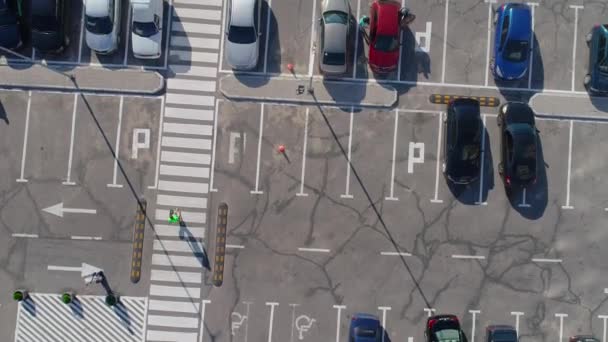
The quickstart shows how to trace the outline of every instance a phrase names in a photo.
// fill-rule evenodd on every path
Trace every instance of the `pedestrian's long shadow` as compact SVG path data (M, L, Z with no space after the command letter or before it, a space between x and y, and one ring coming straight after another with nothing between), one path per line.
M32 298L28 296L28 297L21 302L22 303L22 307L30 316L35 317L37 313L36 303L34 302Z
M75 297L69 305L70 308L74 316L80 319L84 319L84 313L82 304L80 300L76 297Z
M187 241L195 256L199 261L203 267L209 270L211 269L208 257L203 245L202 249L200 244L199 246L199 241L195 238L187 227L186 222L181 222L180 227L179 236L181 240Z
M134 333L131 327L131 321L130 316L128 310L124 304L120 301L118 301L113 307L114 312L119 318L127 330L132 336Z
M10 122L9 121L7 113L1 101L0 104L0 119L4 121L8 126Z

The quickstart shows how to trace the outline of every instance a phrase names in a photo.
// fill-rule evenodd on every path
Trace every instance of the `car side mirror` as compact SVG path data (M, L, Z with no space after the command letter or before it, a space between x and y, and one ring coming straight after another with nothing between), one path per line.
M535 129L536 131L536 133L540 133L540 130L539 129Z

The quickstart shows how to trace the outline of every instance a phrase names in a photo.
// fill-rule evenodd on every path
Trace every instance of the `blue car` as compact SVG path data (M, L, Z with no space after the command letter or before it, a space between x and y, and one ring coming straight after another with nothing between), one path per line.
M382 331L379 319L373 315L362 313L357 313L352 317L349 330L349 342L378 342L382 340Z
M531 50L532 28L532 22L531 11L528 5L520 3L507 3L500 6L496 12L494 17L495 31L494 56L493 62L491 66L493 74L496 79L507 80L517 80L523 78L527 72Z
M608 95L608 25L596 25L586 37L586 41L589 47L589 55L588 72L583 81L586 88L591 95Z

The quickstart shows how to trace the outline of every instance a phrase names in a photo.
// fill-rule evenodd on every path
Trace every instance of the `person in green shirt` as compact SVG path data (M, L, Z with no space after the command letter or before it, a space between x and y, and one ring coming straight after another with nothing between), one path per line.
M171 209L169 213L169 222L172 223L182 223L181 210L176 208L177 209Z

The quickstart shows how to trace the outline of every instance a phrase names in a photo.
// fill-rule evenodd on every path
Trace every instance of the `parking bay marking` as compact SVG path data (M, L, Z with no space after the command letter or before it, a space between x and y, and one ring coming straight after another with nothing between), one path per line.
M534 50L534 39L531 40L530 49L530 56L528 74L528 89L531 89L532 77L533 72ZM530 6L531 10L532 24L531 22L532 28L532 32L534 35L535 25L535 7L539 5L538 3L532 2L527 2L527 5Z
M567 183L566 204L560 208L564 209L573 209L573 208L570 204L570 180L571 176L572 154L572 148L573 126L573 120L570 120L569 135L569 139L568 160L567 181Z
M62 184L67 185L75 185L75 183L70 181L71 175L72 163L73 159L73 155L75 135L75 127L77 112L78 95L76 92L74 95L74 101L72 119L71 128L70 145L68 161L68 167L67 172L66 181L62 182Z
M443 203L443 200L439 199L438 198L439 176L439 168L441 157L441 142L442 138L443 118L442 120L443 113L439 112L438 118L439 126L438 130L437 147L436 160L437 158L436 165L436 172L435 191L434 198L430 200L432 204L433 203Z
M118 116L119 114L116 136L116 141L114 149L114 157L113 176L113 180L111 184L107 184L107 187L122 188L124 185L116 183L117 179L117 172L119 153L120 140L120 136L122 121L123 113L124 97L120 95L119 110Z
M24 177L24 172L26 156L28 138L29 128L29 123L31 108L31 104L32 92L29 90L28 95L26 113L26 117L24 133L24 138L21 163L20 178L15 181L20 182L28 182Z
M340 327L341 311L347 307L344 305L333 305L333 308L337 309L337 314L336 333L336 342L339 342L340 340Z
M578 15L578 10L584 8L584 6L578 5L570 5L569 7L575 10L574 31L573 43L572 58L572 68L571 91L575 91L575 82L576 60L577 38Z
M263 192L259 190L260 163L261 161L261 152L263 133L264 111L264 103L261 103L260 108L260 117L259 134L257 150L257 161L256 172L255 189L249 192L252 194L263 194Z
M308 196L308 194L304 192L305 173L306 165L307 142L308 129L309 115L309 107L306 108L305 117L305 122L303 147L302 158L302 164L300 186L300 191L295 195L298 196Z
M351 107L350 116L349 132L348 149L348 157L346 171L346 184L345 193L340 196L341 198L352 199L353 195L350 192L350 175L352 164L351 166L352 146L353 127L354 113L354 109L355 108Z

